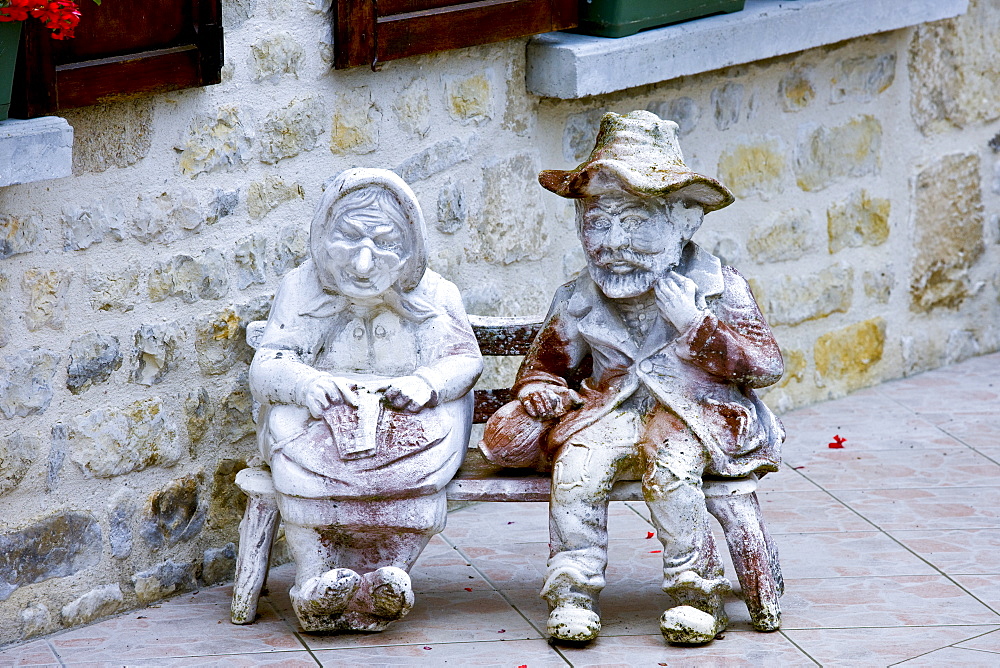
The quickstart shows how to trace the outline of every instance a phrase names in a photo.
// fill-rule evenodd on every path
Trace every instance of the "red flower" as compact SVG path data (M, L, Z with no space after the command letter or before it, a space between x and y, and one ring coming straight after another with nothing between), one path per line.
M60 40L69 38L73 36L73 31L80 21L80 11L74 0L52 0L48 1L30 0L7 0L8 5L0 8L0 21L8 22L13 21L25 21L29 16L39 20L47 27L52 30L52 37Z
M835 435L832 442L828 444L828 448L833 449L841 449L844 447L843 444L847 439L838 435Z

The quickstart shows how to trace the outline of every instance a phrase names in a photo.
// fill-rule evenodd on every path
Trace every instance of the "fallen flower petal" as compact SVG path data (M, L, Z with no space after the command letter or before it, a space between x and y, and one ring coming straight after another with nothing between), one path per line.
M465 587L464 589L469 592L471 592L474 590L470 587Z
M832 442L828 444L828 448L835 449L841 449L844 447L843 444L847 439L838 435L835 435Z
M653 532L647 532L646 539L651 539L656 534Z
M661 550L655 550L648 552L651 554L655 554L660 553L663 551Z

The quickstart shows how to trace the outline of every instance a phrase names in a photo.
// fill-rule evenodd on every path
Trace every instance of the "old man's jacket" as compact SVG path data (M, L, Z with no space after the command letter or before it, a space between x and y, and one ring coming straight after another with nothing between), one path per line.
M642 341L636 339L623 322L613 300L606 298L587 273L558 289L545 323L521 367L513 391L538 382L567 386L567 379L588 355L592 357L593 371L579 390L585 406L564 416L549 433L549 448L557 450L577 433L617 410L642 387L662 406L681 419L707 449L706 473L730 477L776 471L780 462L780 444L785 434L779 421L752 390L776 383L783 372L782 357L768 325L764 320L744 278L733 268L721 265L720 260L689 241L677 270L697 285L696 302L705 314L683 335L659 314Z

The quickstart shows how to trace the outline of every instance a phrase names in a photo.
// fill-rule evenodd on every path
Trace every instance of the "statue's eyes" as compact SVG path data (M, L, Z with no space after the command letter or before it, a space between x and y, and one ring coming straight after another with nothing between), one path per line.
M633 230L640 226L644 222L644 218L634 215L623 217L622 222L622 226L628 230Z
M401 242L399 236L396 234L389 234L385 235L379 235L373 240L378 248L386 250L395 250L399 248Z
M588 217L586 220L588 227L595 230L605 230L609 229L611 225L611 221L609 217L601 215Z

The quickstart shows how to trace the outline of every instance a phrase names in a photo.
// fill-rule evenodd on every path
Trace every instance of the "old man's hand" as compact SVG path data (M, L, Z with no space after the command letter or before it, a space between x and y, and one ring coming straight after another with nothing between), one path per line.
M346 380L327 374L323 374L308 382L300 392L299 404L307 408L314 418L320 418L323 412L333 405L344 403L354 406L357 404L357 395L351 389Z
M525 386L519 393L518 398L527 414L537 419L551 419L561 417L574 408L579 407L583 402L579 395L573 390L566 387L541 383L535 383Z
M654 284L655 299L659 309L665 318L682 334L699 321L703 315L703 311L697 307L695 299L696 291L696 285L691 279L672 271Z

